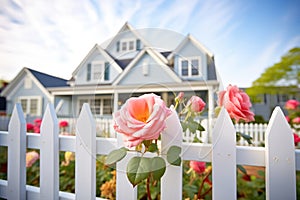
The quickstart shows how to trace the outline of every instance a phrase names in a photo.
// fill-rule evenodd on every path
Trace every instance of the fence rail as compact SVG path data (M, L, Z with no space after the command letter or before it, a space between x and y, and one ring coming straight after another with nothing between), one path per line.
M58 134L58 123L53 106L48 105L42 123L40 135L26 133L26 123L23 117L21 106L17 104L14 109L10 123L8 132L0 132L0 146L8 146L8 180L0 180L0 197L11 200L20 199L95 199L96 179L96 168L95 159L96 155L106 155L112 150L122 146L121 138L102 138L96 137L96 126L88 104L84 104L76 125L76 136L63 136ZM177 117L174 113L167 121L167 128L162 135L161 142L162 151L172 145L182 146L182 160L195 160L207 162L212 162L213 186L213 199L236 199L236 164L262 166L266 167L266 199L296 199L296 170L300 170L300 150L295 150L292 132L280 108L276 108L267 127L265 139L266 143L265 147L258 147L236 146L235 135L236 131L227 112L223 109L220 114L215 125L212 136L212 144L182 142L182 133L181 128L169 123ZM75 152L76 158L75 182L76 186L75 194L68 193L59 191L58 156L59 151L68 151ZM182 167L168 166L161 182L161 199L182 199ZM26 165L25 160L26 148L40 149L40 174L40 188L26 185ZM132 188L126 177L125 168L128 156L117 164L117 199L137 199L137 193L136 188Z

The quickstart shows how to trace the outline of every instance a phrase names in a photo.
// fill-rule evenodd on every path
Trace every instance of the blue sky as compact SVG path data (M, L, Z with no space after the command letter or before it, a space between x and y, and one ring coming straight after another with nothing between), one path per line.
M101 44L116 34L127 20L135 28L139 29L148 28L156 28L167 29L185 35L189 33L195 37L215 55L216 66L225 86L230 83L243 87L249 87L254 80L258 78L264 69L279 61L281 56L286 53L289 49L300 45L300 0L293 0L209 0L203 1L191 0L187 1L179 0L170 1L164 0L127 0L98 0L55 0L51 1L13 0L1 0L0 13L0 79L12 80L24 66L53 75L69 79L72 73L95 44Z

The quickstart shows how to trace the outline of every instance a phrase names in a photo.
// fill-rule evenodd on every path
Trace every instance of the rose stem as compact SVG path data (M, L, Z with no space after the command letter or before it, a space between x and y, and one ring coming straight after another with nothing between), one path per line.
M149 178L148 176L146 185L147 187L147 194L148 200L153 200L151 198L150 185L150 176Z

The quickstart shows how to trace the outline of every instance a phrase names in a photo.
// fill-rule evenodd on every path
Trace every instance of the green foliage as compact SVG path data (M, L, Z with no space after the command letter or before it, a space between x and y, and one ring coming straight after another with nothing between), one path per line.
M271 94L285 93L290 94L296 94L298 91L295 89L299 87L298 85L300 82L300 47L292 48L286 55L282 56L280 62L276 63L272 66L268 67L261 75L260 77L253 82L251 87L246 90L246 91L251 98L255 98L258 94L262 94L266 93ZM280 89L280 88L284 87L284 90Z
M264 200L265 198L265 187L264 172L262 171L258 171L258 176L251 175L247 175L243 173L238 173L237 178L237 187L238 199L245 200L255 199L258 200Z
M176 166L180 166L181 162L181 158L180 156L181 152L181 148L177 146L172 146L168 149L167 154L167 161L171 164Z
M119 161L123 159L126 156L128 149L124 147L122 147L122 148L111 151L108 155L105 162L106 165L110 165L114 164Z
M126 171L128 179L133 186L133 187L149 177L150 168L151 162L150 163L150 158L141 157L137 156L130 159L127 165L127 169Z
M166 168L166 163L164 159L160 157L153 157L153 159L152 157L150 161L151 163L151 169L150 167L152 174L152 176L153 180L157 180L156 181L160 180L160 178L164 175Z

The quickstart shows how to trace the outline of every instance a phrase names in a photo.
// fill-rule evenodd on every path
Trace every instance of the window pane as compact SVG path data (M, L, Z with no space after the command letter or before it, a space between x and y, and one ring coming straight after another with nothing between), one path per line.
M130 41L129 44L129 50L134 50L134 41Z
M127 42L122 42L122 51L126 51L127 49Z
M112 104L111 99L103 99L103 114L112 114Z
M181 63L181 75L184 76L188 76L188 61L187 60L183 60Z
M103 64L99 63L95 64L93 64L93 79L96 80L101 80L102 78L102 76Z
M30 114L35 115L39 114L38 113L38 100L36 99L30 99Z
M191 65L192 69L192 75L199 75L199 63L198 59L195 59L191 60L191 64L192 66Z
M101 100L99 99L95 99L94 101L93 114L95 114L99 115L100 114L101 104Z
M24 113L27 113L27 99L21 99L21 105Z

